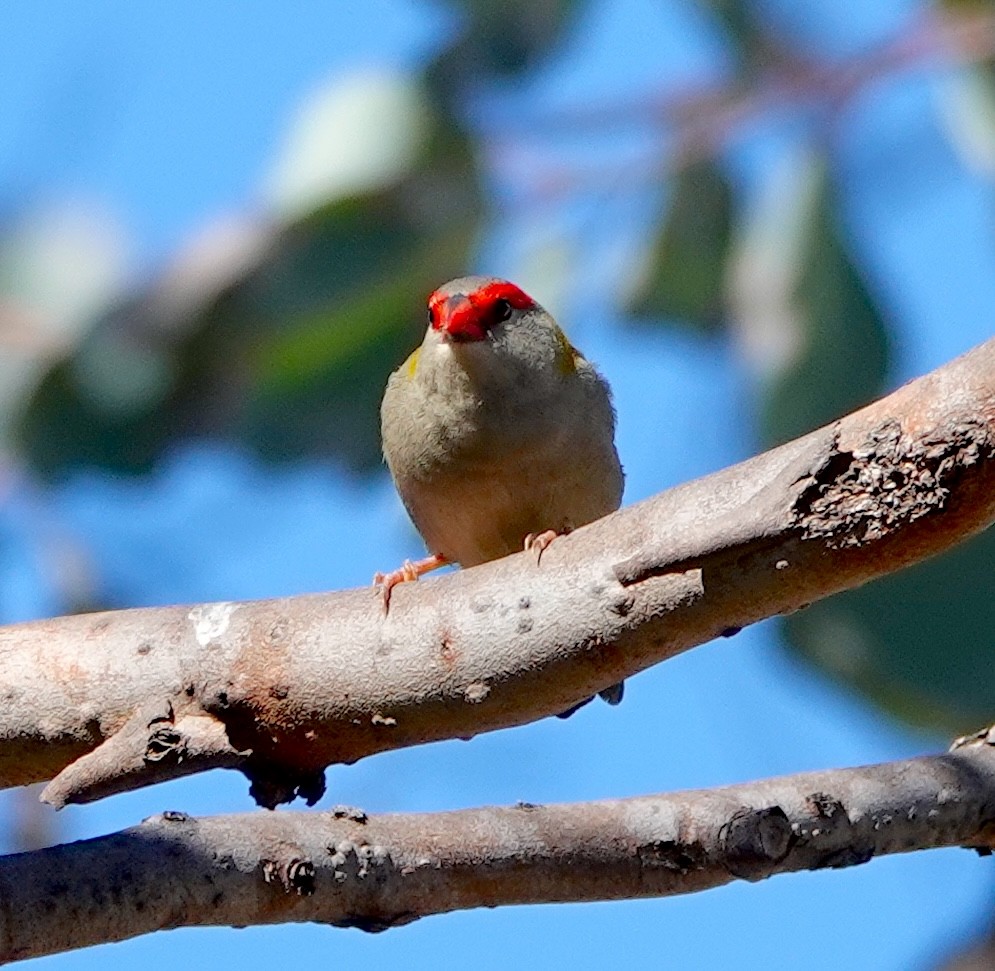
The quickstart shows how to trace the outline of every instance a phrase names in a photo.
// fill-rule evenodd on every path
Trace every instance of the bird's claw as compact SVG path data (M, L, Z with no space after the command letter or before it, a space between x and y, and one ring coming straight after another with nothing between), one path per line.
M418 580L418 575L414 568L414 564L409 560L405 560L400 568L387 572L375 572L373 579L373 585L380 588L384 614L388 614L390 603L392 588L400 583Z
M384 614L388 614L392 589L400 583L417 581L421 575L448 563L447 558L435 554L417 561L405 560L400 568L385 573L381 572L374 573L373 585L380 588Z
M524 544L524 551L536 551L536 564L538 565L541 560L542 554L560 534L554 530L547 530L540 533L530 533L525 537Z

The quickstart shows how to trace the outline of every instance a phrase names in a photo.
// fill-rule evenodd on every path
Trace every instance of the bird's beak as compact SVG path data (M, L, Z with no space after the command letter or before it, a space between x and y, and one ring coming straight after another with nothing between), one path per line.
M483 340L487 336L486 331L481 322L479 312L467 295L455 294L446 299L437 309L437 328L445 342L458 343Z

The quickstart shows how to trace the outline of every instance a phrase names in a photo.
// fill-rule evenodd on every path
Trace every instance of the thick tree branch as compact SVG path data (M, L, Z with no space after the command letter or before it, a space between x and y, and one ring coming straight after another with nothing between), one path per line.
M0 629L0 786L55 778L46 797L58 806L216 766L237 767L250 776L257 800L270 806L299 794L313 801L322 793L324 766L399 747L517 725L564 710L598 690L691 647L933 555L991 524L995 514L995 340L824 429L728 469L652 497L554 542L538 564L527 554L395 590L389 615L383 615L379 596L372 588L259 602L142 609L61 618Z
M699 891L738 879L757 881L777 873L861 864L878 855L932 847L966 845L987 852L995 835L995 747L984 732L947 755L852 769L810 773L719 789L585 804L489 808L437 814L368 816L357 810L338 809L327 813L277 813L196 819L168 812L115 835L0 859L0 960L13 960L124 939L163 928L194 925L233 925L312 921L377 931L435 913L494 905L655 897Z

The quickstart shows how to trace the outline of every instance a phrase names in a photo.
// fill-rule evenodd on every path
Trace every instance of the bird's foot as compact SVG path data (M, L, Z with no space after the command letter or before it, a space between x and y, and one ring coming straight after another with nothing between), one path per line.
M537 566L541 559L542 554L557 537L562 534L554 530L547 530L540 533L530 533L525 537L524 544L524 551L536 551L536 560Z
M389 610L392 589L400 583L417 581L421 575L448 564L449 560L438 554L434 554L416 561L405 560L401 567L388 573L376 572L373 579L373 585L380 588L384 612L385 615Z

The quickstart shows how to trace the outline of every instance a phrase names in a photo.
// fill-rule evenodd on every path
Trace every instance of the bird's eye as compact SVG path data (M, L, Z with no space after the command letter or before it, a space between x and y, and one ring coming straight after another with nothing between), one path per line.
M494 316L497 321L503 321L507 320L511 317L513 309L509 301L499 297L494 303L493 308Z
M429 325L434 324L434 319L433 310L431 306L429 306L427 312L427 320Z

